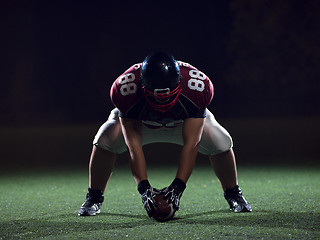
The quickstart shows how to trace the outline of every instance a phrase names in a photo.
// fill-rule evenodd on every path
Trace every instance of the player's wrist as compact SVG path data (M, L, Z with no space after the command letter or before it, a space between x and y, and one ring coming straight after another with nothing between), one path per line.
M180 191L178 192L183 192L185 190L186 186L185 182L184 182L179 178L175 178L171 184L171 185L174 189Z
M151 186L148 180L141 180L143 181L139 181L141 182L139 183L137 188L139 193L142 194L148 189L152 187Z

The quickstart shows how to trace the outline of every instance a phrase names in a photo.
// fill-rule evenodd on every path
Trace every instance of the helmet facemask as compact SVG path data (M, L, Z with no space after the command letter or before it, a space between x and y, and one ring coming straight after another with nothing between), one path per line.
M165 112L171 109L176 103L178 99L180 93L182 89L180 83L174 90L170 91L170 88L160 89L154 89L154 91L153 92L148 90L144 87L142 87L143 91L143 94L149 105L150 105L157 111L161 112Z

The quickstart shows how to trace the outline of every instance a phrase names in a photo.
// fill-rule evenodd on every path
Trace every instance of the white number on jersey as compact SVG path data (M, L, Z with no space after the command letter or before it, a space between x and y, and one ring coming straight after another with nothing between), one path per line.
M120 77L118 81L120 85L121 83L120 92L123 96L127 96L127 95L136 93L137 89L137 85L133 82L135 79L135 75L133 73L129 73Z
M190 69L189 74L191 78L188 82L188 86L191 90L195 90L201 92L205 89L205 85L203 81L206 79L206 75L200 71L196 70L191 70Z

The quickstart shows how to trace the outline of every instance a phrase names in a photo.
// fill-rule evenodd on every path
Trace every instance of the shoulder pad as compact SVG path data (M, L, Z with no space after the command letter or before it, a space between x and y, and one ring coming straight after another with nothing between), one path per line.
M181 81L182 89L181 95L182 94L196 105L199 109L203 109L207 107L210 103L213 97L214 93L214 89L211 80L202 72L193 66L187 63L179 61L180 69L182 77Z
M110 96L113 103L122 113L126 113L142 96L141 91L139 80L140 76L140 71L141 63L135 64L128 69L115 80L110 90Z

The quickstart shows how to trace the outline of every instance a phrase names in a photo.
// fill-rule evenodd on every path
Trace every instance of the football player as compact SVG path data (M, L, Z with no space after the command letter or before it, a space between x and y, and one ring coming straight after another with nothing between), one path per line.
M132 174L137 184L137 188L147 213L151 217L155 207L153 194L161 192L152 187L148 181L145 156L142 147L146 144L160 142L174 143L182 146L178 167L175 178L169 186L161 190L168 202L173 204L175 210L179 209L181 197L194 166L198 152L207 155L223 189L225 198L234 212L248 212L252 210L250 205L244 198L238 185L236 163L232 147L233 143L230 135L216 120L214 116L207 108L213 97L213 86L209 78L202 72L188 63L176 60L173 56L166 52L157 52L147 56L143 62L133 65L115 80L110 91L111 100L115 106L108 119L100 128L95 137L89 167L89 186L85 201L78 212L78 216L89 216L98 214L104 199L103 195L107 184L112 172L114 163L118 154L128 150Z

